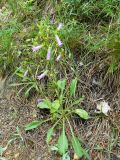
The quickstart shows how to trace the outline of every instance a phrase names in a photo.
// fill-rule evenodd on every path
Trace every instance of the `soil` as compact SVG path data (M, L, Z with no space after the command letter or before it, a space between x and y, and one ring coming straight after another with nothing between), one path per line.
M10 140L15 139L8 145L7 149L2 156L6 158L8 160L51 160L52 155L51 154L45 142L45 137L48 126L47 124L41 128L39 128L33 131L25 133L24 129L24 125L30 122L34 119L35 120L37 116L37 113L35 109L35 104L30 104L26 102L24 102L17 97L12 98L12 93L9 92L8 94L0 99L0 146L5 147ZM17 126L19 126L19 131L18 135L14 135L17 133Z
M76 134L82 142L84 148L88 148L92 160L120 160L120 140L119 142L120 135L120 131L119 127L120 121L120 100L119 75L113 76L117 78L113 79L107 75L107 80L104 80L104 88L100 86L101 82L97 82L101 80L100 78L104 73L104 71L100 71L95 69L95 65L90 67L88 72L81 72L81 79L78 85L78 90L84 94L86 98L82 104L83 108L87 109L91 116L90 120L86 121L82 121L77 117L72 121L74 128ZM24 126L33 120L40 118L42 116L36 106L36 101L38 97L34 97L29 101L19 97L20 96L16 96L16 91L8 89L1 92L0 101L0 146L4 147L10 142L2 156L9 160L60 160L61 158L57 155L55 153L51 152L45 141L46 132L51 125L46 123L45 125L37 129L25 133ZM96 103L100 100L100 96L101 97L108 101L111 107L111 111L110 111L108 116L100 116L96 114L95 115ZM1 84L1 91L7 85L3 79ZM70 146L71 152L71 158L74 154L73 151ZM19 131L17 133L17 127L19 127ZM93 78L96 80L93 82ZM82 95L79 92L78 95ZM69 131L68 133L67 133L69 138ZM96 101L93 100L96 99Z

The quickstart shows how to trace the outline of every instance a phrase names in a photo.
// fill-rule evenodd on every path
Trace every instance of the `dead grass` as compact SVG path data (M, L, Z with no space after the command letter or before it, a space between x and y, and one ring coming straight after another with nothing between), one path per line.
M120 122L120 112L119 108L120 104L120 85L119 80L120 76L118 71L113 76L107 73L107 66L105 62L102 57L96 56L98 57L94 57L95 61L91 64L88 62L86 66L80 67L78 63L77 67L78 67L76 71L79 77L78 90L77 96L85 95L85 99L81 104L84 109L88 111L91 117L88 121L81 121L78 117L74 117L72 122L76 133L79 138L82 142L84 147L88 149L91 156L92 160L119 160L120 156L120 139L119 141L120 135L120 130L119 126ZM40 159L45 160L49 160L53 159L55 160L59 159L59 156L55 157L55 154L51 153L48 148L45 142L45 138L46 132L50 124L47 124L37 129L30 132L25 132L23 128L25 124L43 116L36 107L36 101L37 97L33 97L30 102L19 97L15 97L16 93L11 95L9 91L8 97L6 96L0 100L1 105L0 106L0 114L1 137L0 142L3 147L10 139L12 134L16 132L16 127L20 125L21 131L21 135L24 141L21 141L20 137L13 142L8 148L4 155L7 158L19 160L26 160L24 159L33 160ZM100 115L95 114L96 106L97 102L102 99L108 101L111 108L111 110L108 116ZM70 71L70 67L69 67L67 76L70 80L73 76ZM58 134L56 134L53 140L54 142ZM71 157L73 157L73 152L71 149ZM90 55L90 62L93 57ZM84 59L83 63L86 64L86 62ZM69 130L68 132L68 138L69 136ZM60 73L63 74L63 72Z

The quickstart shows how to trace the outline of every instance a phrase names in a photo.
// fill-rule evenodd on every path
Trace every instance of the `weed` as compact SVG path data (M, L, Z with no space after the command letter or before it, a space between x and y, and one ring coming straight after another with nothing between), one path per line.
M55 146L57 150L60 154L64 156L67 153L68 149L68 140L66 134L67 134L67 130L66 129L68 124L71 134L70 143L71 141L74 151L78 157L82 157L83 155L89 157L87 153L82 147L74 132L73 133L73 128L70 123L70 120L73 115L76 114L80 117L86 120L87 119L89 118L88 114L85 110L77 108L76 110L75 107L75 106L80 103L83 99L83 97L78 99L74 98L77 96L75 96L77 83L77 79L73 79L70 84L70 88L68 87L66 87L66 79L57 81L56 86L57 87L56 90L58 97L58 99L53 100L55 101L50 101L47 97L36 106L41 109L45 109L49 110L50 114L50 117L47 119L46 120L34 121L26 125L25 128L26 131L36 128L40 126L48 121L50 121L55 124L48 130L47 135L46 142L49 144L52 138L53 133L55 129L60 128L62 130L60 135L59 136L57 144ZM73 96L73 98L75 99L71 100Z

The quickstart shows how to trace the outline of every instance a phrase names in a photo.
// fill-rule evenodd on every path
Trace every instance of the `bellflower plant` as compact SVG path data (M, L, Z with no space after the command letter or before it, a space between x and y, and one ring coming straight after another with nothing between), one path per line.
M32 51L35 52L42 48L44 46L42 45L37 45L39 46L34 46L32 47Z
M47 75L48 71L47 69L45 72L44 72L38 76L37 77L38 80L41 80L42 79Z
M49 47L48 50L47 54L47 58L45 59L50 60L51 56L51 47Z
M61 47L63 44L60 39L58 35L55 35L55 37L59 47Z

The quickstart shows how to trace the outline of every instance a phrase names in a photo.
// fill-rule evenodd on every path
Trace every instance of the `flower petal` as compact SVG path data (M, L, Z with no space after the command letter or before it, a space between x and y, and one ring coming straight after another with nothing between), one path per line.
M51 47L48 48L47 56L47 60L50 60L51 56Z
M54 36L56 37L56 41L57 41L59 47L61 47L63 44L60 39L58 35Z
M44 72L38 76L37 77L38 80L40 80L44 78L47 74L48 71L46 71Z
M42 45L37 45L39 46L34 46L32 47L32 51L35 52L42 48L44 46Z

